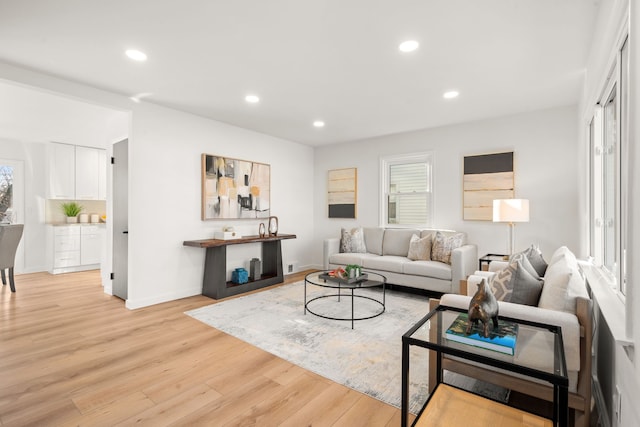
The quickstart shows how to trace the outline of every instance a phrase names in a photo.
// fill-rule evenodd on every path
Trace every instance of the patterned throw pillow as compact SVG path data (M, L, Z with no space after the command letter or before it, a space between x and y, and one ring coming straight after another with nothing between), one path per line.
M516 271L517 263L510 263L507 267L501 270L497 271L490 284L493 293L497 300L502 301L510 302L513 291L513 277Z
M340 253L366 253L366 246L365 246L363 229L360 227L347 230L343 228L341 232Z
M408 254L408 258L412 260L431 260L431 255L432 239L431 235L421 238L417 235L413 234L410 241Z
M431 260L450 264L451 254L452 250L462 246L464 239L464 234L460 233L455 234L449 237L447 237L439 231L437 231L433 240L431 252Z

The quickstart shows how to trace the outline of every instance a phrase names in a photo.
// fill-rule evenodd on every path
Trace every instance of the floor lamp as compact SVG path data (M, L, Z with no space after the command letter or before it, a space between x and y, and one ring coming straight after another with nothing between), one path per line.
M493 200L493 222L505 222L509 223L509 255L512 255L515 247L515 239L514 230L515 222L529 222L529 199L499 199L497 200Z

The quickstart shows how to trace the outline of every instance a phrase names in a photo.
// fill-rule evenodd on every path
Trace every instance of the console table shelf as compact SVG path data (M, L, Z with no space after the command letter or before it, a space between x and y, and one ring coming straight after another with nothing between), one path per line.
M197 247L206 249L202 294L215 299L223 298L251 291L275 284L282 283L284 279L282 263L281 240L295 239L297 235L289 234L280 234L275 236L247 236L237 239L228 240L210 239L183 241L183 246ZM247 243L262 243L262 274L260 279L241 284L226 281L226 246Z

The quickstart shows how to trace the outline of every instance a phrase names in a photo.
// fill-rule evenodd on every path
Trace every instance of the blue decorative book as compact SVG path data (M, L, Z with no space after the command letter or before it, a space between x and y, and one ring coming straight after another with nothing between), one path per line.
M489 338L485 338L483 334L483 324L479 322L473 326L470 334L466 334L468 322L468 317L467 313L460 313L445 333L445 337L450 340L510 355L514 355L515 351L518 329L518 324L498 318L498 328L494 329L491 321Z

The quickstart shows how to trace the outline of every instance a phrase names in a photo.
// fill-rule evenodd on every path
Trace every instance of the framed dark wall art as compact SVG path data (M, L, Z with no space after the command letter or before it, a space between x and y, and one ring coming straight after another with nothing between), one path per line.
M202 220L221 219L243 219L270 218L270 165L262 163L236 159L214 155L202 154L201 158L202 166L202 201L201 212Z
M463 220L483 220L492 221L493 199L513 199L515 193L514 184L514 152L509 152L469 156L464 156L463 197Z
M328 218L356 218L357 210L357 168L345 168L343 169L328 170Z

